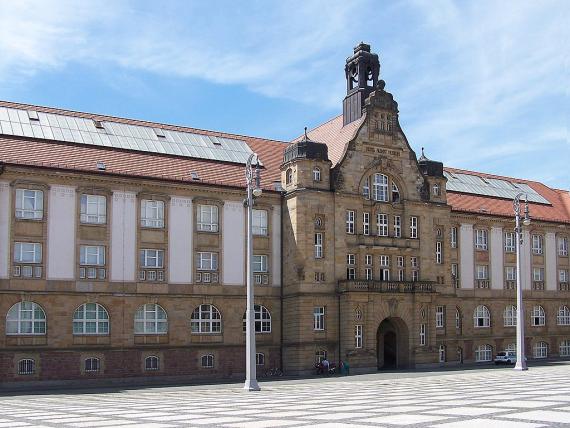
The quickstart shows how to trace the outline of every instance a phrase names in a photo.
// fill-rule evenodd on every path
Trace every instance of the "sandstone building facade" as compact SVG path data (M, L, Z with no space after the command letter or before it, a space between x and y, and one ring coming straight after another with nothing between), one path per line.
M490 361L496 352L515 347L515 245L512 198L521 192L528 196L533 223L523 231L521 280L524 288L527 354L532 358L570 357L570 300L568 242L570 235L570 193L535 182L449 168L414 152L399 125L397 104L379 77L380 62L368 45L359 44L346 64L347 95L340 115L290 143L0 101L0 378L4 382L150 377L175 379L240 376L244 373L245 252L244 161L256 151L262 162L263 195L256 201L254 216L254 270L258 372L279 367L290 373L309 373L318 359L346 360L357 370Z

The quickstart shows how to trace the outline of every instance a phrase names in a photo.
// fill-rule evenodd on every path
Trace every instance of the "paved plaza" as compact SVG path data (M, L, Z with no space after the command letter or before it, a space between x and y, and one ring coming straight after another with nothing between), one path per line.
M484 427L525 428L570 426L570 363L533 367L524 374L508 368L422 373L404 373L400 372L333 378L263 382L261 392L245 393L239 384L145 388L113 391L81 390L0 396L0 427L138 427L153 428L218 426L223 427L397 427L406 426L452 428Z

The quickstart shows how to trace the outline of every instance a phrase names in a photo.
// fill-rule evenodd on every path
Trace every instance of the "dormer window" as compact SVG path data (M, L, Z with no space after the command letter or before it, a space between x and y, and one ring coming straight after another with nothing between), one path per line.
M440 187L437 183L433 185L433 195L436 196L440 196Z
M286 183L287 185L292 183L293 179L293 172L291 168L288 168L286 172Z
M319 167L314 167L313 170L313 180L316 182L320 182L321 180L321 171Z

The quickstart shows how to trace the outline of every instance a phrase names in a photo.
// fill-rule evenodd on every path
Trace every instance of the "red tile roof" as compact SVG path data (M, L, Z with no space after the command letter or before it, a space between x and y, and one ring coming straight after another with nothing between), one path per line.
M100 173L96 165L98 161L104 161L106 168L104 174L113 174L197 183L191 179L191 172L197 172L201 182L215 185L245 187L244 165L208 160L104 147L12 136L0 135L0 162L8 164L25 165ZM170 125L86 113L72 112L66 110L0 101L0 106L22 109L31 109L42 112L60 114L135 125L157 127L186 132L244 140L254 152L258 154L264 166L261 173L263 187L268 190L274 190L273 183L280 180L280 166L286 144L282 142L258 138Z

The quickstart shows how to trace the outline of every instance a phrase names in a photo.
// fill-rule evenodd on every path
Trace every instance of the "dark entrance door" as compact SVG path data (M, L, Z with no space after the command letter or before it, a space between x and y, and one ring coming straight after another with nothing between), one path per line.
M393 369L397 367L397 339L395 331L387 331L384 336L384 360L383 369Z

